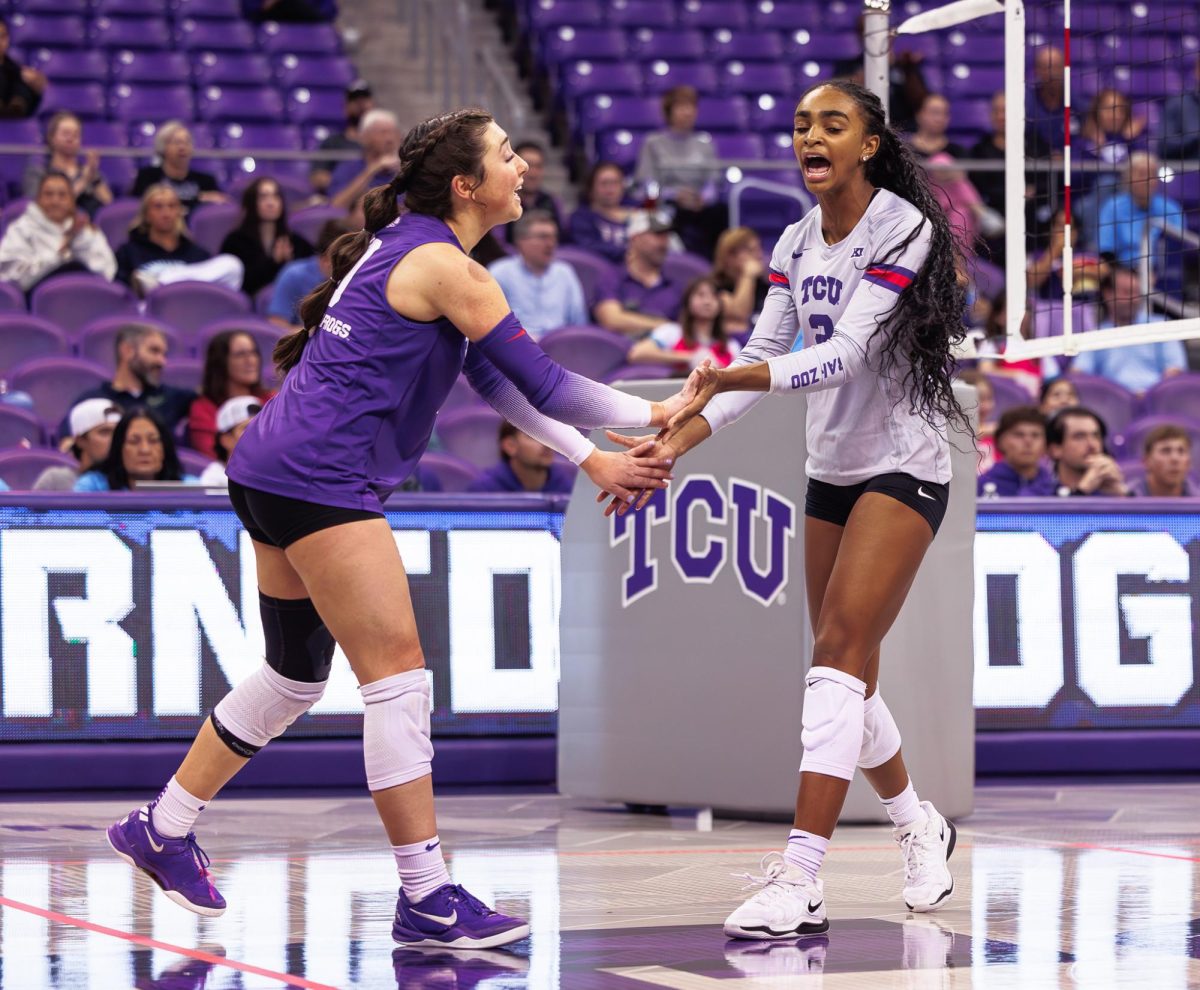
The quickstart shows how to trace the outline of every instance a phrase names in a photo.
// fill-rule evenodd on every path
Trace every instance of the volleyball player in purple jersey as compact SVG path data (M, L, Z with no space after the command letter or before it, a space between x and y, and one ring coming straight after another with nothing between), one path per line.
M698 396L672 423L663 450L674 459L748 411L766 393L807 395L805 561L807 601L815 639L802 713L804 747L794 825L782 856L771 856L754 894L726 919L724 930L730 937L769 940L819 934L829 929L819 870L855 770L861 769L889 812L905 862L904 900L911 911L931 911L945 903L954 888L948 861L955 842L955 828L927 801L919 801L903 760L899 730L878 691L880 643L895 619L946 511L950 475L948 424L964 422L951 385L951 349L963 336L964 290L960 258L946 217L929 188L924 171L885 120L880 100L854 83L839 81L815 85L801 97L795 114L794 151L818 206L783 233L772 257L768 298L748 344L728 370L705 367L692 373ZM802 333L804 348L791 350Z
M398 944L483 948L511 943L529 934L526 922L497 913L449 879L437 833L431 780L430 693L404 568L381 503L409 475L427 445L437 412L463 367L477 390L514 425L570 457L598 486L632 500L635 489L666 485L668 463L647 446L621 455L598 451L574 427L661 425L686 402L681 394L667 403L650 403L567 372L548 358L517 322L495 280L467 254L491 227L518 219L525 163L512 152L507 137L484 110L463 110L415 126L402 145L400 170L392 183L367 195L365 231L346 235L333 246L333 276L302 303L304 329L281 340L274 355L286 377L279 393L252 422L228 464L231 500L254 544L266 649L265 664L220 700L179 769L157 798L108 829L109 842L122 857L151 876L172 900L197 913L216 916L225 909L192 828L201 810L256 752L312 706L324 692L336 641L347 655L365 701L364 752L369 787L393 849L401 883L392 935ZM398 215L401 194L408 212Z

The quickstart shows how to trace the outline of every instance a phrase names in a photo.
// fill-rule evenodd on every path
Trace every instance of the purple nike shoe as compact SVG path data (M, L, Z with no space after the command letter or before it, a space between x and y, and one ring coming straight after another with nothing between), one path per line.
M402 946L439 946L447 948L480 949L505 945L527 937L529 933L528 922L498 913L458 885L445 884L420 901L412 903L402 889L399 894L393 930L393 941Z

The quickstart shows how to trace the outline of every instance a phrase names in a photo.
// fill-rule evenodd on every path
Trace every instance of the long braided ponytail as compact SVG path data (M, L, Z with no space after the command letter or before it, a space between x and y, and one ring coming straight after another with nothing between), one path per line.
M399 151L400 167L391 182L369 192L363 197L364 229L343 235L330 246L331 276L302 300L299 309L302 328L279 339L272 356L281 377L298 362L311 335L320 324L337 286L364 254L373 236L401 215L400 196L406 210L445 219L452 213L453 201L450 182L458 175L469 176L475 189L485 181L483 161L486 150L484 134L493 117L486 110L471 107L434 117L411 128Z

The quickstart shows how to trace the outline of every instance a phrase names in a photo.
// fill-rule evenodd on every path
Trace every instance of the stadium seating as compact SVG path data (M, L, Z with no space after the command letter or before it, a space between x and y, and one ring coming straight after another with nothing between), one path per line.
M603 378L623 364L631 343L629 338L599 327L580 326L559 328L540 339L540 344L545 352L569 370L593 379Z
M1104 377L1075 373L1068 376L1074 384L1080 396L1081 404L1099 414L1106 424L1110 436L1121 433L1137 414L1137 401L1133 394L1118 384Z
M479 477L480 469L470 462L445 452L429 451L421 457L420 466L429 471L438 479L444 492L463 492ZM494 438L492 464L496 460Z
M70 355L71 351L69 340L65 332L54 324L37 316L13 313L0 315L0 368L11 369L28 360L36 358Z
M501 420L500 415L489 407L473 405L441 412L437 417L435 433L446 451L482 469L489 467L498 461L498 433Z
M23 491L31 490L38 477L48 468L61 466L77 469L78 465L73 457L54 450L42 448L43 449L17 449L0 451L0 477L12 490Z

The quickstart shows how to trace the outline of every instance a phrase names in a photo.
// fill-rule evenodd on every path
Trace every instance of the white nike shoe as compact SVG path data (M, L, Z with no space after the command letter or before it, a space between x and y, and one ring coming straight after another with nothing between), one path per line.
M923 801L920 806L925 811L925 820L901 829L894 829L893 834L903 853L905 864L904 900L909 909L915 912L934 911L948 901L954 889L954 880L947 864L956 844L956 830L954 825L938 813L931 802Z
M823 886L820 880L810 880L803 871L789 865L779 853L770 853L762 860L763 876L746 875L752 885L762 888L731 913L724 923L724 933L731 938L765 940L795 939L825 933L829 928L823 896Z

